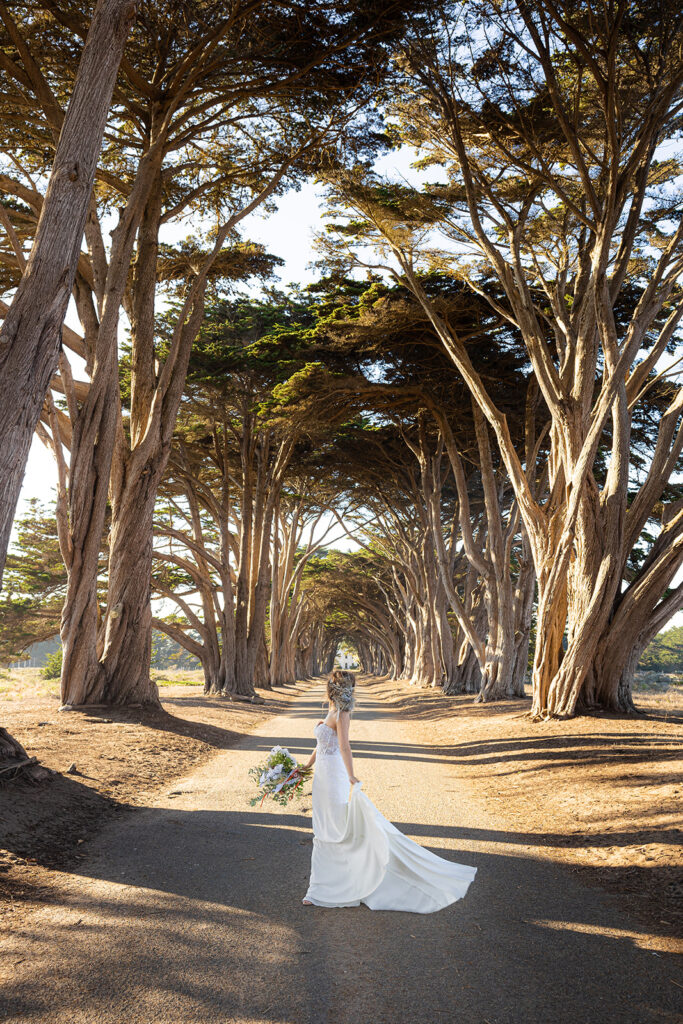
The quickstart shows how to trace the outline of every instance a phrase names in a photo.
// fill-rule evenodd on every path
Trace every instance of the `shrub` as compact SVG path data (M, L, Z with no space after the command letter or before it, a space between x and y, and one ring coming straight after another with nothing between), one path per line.
M47 656L46 663L42 670L42 678L51 679L59 678L61 674L62 662L62 649L60 645L57 651Z

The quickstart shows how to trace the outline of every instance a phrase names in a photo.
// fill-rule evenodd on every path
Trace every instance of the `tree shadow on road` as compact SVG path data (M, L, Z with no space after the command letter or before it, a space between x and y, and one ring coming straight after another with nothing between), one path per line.
M309 820L304 815L254 811L234 812L153 808L138 812L117 827L78 871L92 881L64 894L65 917L51 922L31 918L25 937L33 956L15 975L0 1006L10 1020L61 1023L66 1020L131 1021L260 1021L303 1024L429 1024L442 1020L463 1024L518 1024L522 1021L564 1024L675 1024L680 993L670 956L653 957L637 927L608 898L577 883L568 868L510 852L466 852L433 844L435 839L526 844L527 837L477 829L397 823L408 835L429 835L431 850L446 858L475 865L479 872L465 899L432 916L370 911L365 907L337 910L301 907L310 865ZM671 934L661 925L656 935Z

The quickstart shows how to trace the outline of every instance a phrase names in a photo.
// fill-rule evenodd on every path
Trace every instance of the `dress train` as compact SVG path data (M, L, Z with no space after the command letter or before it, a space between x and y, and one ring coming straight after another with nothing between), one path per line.
M398 910L419 913L430 913L441 909L463 897L476 874L477 868L451 862L424 848L403 834L386 819L362 790L362 783L355 783L347 801L348 779L334 730L323 722L316 726L317 749L313 789L313 847L309 888L305 899L318 906L329 907L357 906L362 903L374 910Z

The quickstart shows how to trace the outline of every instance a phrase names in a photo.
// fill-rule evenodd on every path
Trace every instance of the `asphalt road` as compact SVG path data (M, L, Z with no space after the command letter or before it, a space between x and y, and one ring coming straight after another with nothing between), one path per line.
M445 857L479 867L466 898L433 916L371 911L364 907L333 910L302 906L310 864L310 796L285 813L276 806L250 809L251 783L246 771L276 742L304 759L313 747L312 729L321 712L321 686L300 697L290 714L267 721L236 748L220 752L189 778L171 783L154 805L110 823L91 844L78 873L64 876L60 902L31 914L26 930L3 938L6 983L0 998L0 1018L13 1024L234 1024L433 1024L672 1024L683 1021L683 978L672 955L656 954L638 944L643 927L620 911L615 898L579 884L566 867L550 864L508 836L462 785L455 766L439 760L428 743L417 741L425 730L370 685L360 686L351 737L357 772L370 799L407 835Z

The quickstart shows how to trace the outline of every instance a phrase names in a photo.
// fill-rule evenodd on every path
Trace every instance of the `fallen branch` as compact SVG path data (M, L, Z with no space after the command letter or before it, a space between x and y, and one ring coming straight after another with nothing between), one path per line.
M35 757L31 757L26 759L22 761L17 762L7 767L0 769L0 774L22 768L30 764L37 764L39 760Z
M15 773L0 781L4 782L14 778L19 772L27 772L27 778L32 782L37 783L50 775L50 770L45 768L41 765L36 757L30 757L12 764L0 769L0 775L4 775L7 773Z

